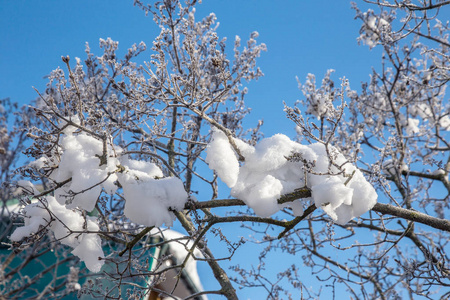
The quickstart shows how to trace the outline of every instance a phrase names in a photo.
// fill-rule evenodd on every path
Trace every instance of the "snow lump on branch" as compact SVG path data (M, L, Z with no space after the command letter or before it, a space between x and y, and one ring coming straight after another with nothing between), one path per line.
M117 188L114 182L118 180L114 172L117 168L118 162L111 153L111 149L108 149L106 163L102 165L100 158L103 154L103 142L83 132L76 134L70 130L66 130L61 140L60 153L60 160L57 167L49 177L56 182L62 182L71 178L71 181L55 191L55 197L60 204L67 204L69 208L79 207L88 211L92 211L101 192L102 188L110 194L114 194Z
M24 238L37 233L44 227L48 227L54 234L58 241L73 248L72 253L85 262L87 268L93 272L99 272L104 262L97 258L104 257L100 237L96 234L100 229L94 217L82 217L94 210L100 194L104 191L110 194L114 194L120 186L123 190L123 197L125 201L124 215L135 223L147 226L159 226L164 225L171 226L175 217L171 210L182 210L188 197L181 180L176 177L165 177L161 169L155 164L150 162L133 160L124 155L120 147L105 146L102 140L77 129L73 126L66 126L59 147L52 158L42 157L38 160L40 165L53 169L50 177L57 184L68 182L54 190L54 196L40 197L37 202L26 205L23 210L25 226L17 228L11 236L11 241L19 241ZM30 182L22 181L18 183L23 186L30 195L38 196L39 192Z
M176 216L169 210L173 209L178 210L182 210L188 197L181 180L176 177L169 177L163 178L163 173L159 167L152 163L124 158L120 161L125 168L123 172L118 174L118 179L123 188L123 194L126 201L124 213L132 222L147 226L160 226L164 224L171 227Z
M105 261L98 259L104 257L100 237L94 233L82 233L86 231L94 232L99 231L99 227L94 217L89 217L84 218L79 211L69 209L57 202L55 198L51 196L47 196L40 202L33 203L28 205L24 208L24 215L25 226L17 228L9 238L13 241L19 241L24 238L36 233L43 227L47 227L54 235L57 240L73 249L72 253L85 262L87 268L92 272L99 272Z
M238 168L239 163L224 133L215 130L210 143L207 148L207 161L209 165L231 189L231 195L242 200L260 216L267 217L277 212L284 206L278 204L278 200L282 195L294 192L295 190L306 186L311 189L312 197L316 206L321 207L337 224L344 224L353 218L361 216L375 205L377 198L375 190L356 167L350 164L338 150L333 147L317 143L310 145L303 145L291 140L285 135L279 134L263 139L254 147L236 139L236 144L245 158L245 162ZM302 200L296 200L291 205L296 215L303 214ZM297 159L287 159L294 153Z
M188 197L181 180L176 177L164 177L162 170L155 164L150 162L133 160L122 154L120 147L114 146L108 145L105 153L103 141L84 132L75 132L75 127L69 125L64 131L60 148L60 161L51 175L52 179L56 182L63 182L70 179L65 185L55 190L55 197L61 205L67 205L67 208L79 208L90 212L94 209L98 198L102 190L112 195L117 191L118 186L122 186L125 203L125 215L134 223L147 226L160 226L164 224L171 226L175 217L170 209L182 210ZM102 157L106 155L106 156L102 163Z

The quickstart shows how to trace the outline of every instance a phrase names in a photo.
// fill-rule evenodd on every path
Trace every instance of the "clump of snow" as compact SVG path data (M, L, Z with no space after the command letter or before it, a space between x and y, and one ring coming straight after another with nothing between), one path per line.
M240 180L237 186L232 188L231 195L242 200L255 211L255 213L266 218L279 210L277 200L282 194L283 186L280 180L269 174L261 174L253 173L247 169L245 169L240 172Z
M48 166L48 158L43 156L36 160L29 163L28 166L31 167L38 169L40 169L44 168Z
M303 171L299 163L290 162L285 158L293 152L302 152L305 157L313 158L314 154L307 147L292 141L285 135L278 134L272 137L264 139L254 147L247 145L245 150L241 151L245 159L245 163L239 170L237 183L232 188L231 195L242 200L255 211L258 215L266 217L275 213L281 208L278 204L278 200L282 194L290 193L304 185L303 176ZM242 142L237 145L242 145Z
M347 187L339 178L335 177L328 177L327 179L312 187L311 189L313 198L317 207L322 207L332 219L337 220L338 218L336 213L336 209L343 204L351 205L352 201L353 193L353 189Z
M29 181L25 180L20 180L17 182L17 186L21 189L26 191L28 195L29 194L34 195L38 195L39 193L39 192L35 186Z
M283 194L287 194L305 186L305 181L312 192L312 198L317 207L322 207L327 214L338 224L345 224L354 217L358 217L372 208L376 203L377 195L373 187L356 168L347 161L342 154L332 147L327 148L322 144L302 145L291 140L285 135L279 134L263 139L254 147L236 139L236 143L246 160L240 167L236 173L235 166L238 162L235 155L226 155L232 161L222 165L223 149L227 140L223 139L220 132L214 131L212 140L207 150L210 168L216 171L219 177L225 173L228 179L230 174L238 179L231 187L231 195L242 200L260 216L267 217L277 212L287 205L279 205L278 200ZM290 203L295 215L303 215L302 199ZM305 163L312 168L305 179ZM334 165L343 166L340 170L330 163L329 155L333 157ZM294 153L299 159L286 159ZM217 147L217 140L221 140L222 148ZM233 164L233 169L226 168Z
M169 177L163 178L163 173L159 167L153 163L142 161L138 161L125 158L121 161L126 170L117 174L118 180L122 186L124 195L126 201L124 213L132 222L147 226L160 226L164 224L171 227L175 217L169 209L179 210L183 209L188 197L181 180L176 177Z
M144 161L139 161L131 159L127 157L123 157L119 160L122 165L127 167L125 174L127 175L121 177L128 179L132 177L138 180L152 179L156 178L160 178L164 177L163 172L156 164Z
M450 131L450 118L447 114L446 116L444 116L440 119L439 124L443 130Z
M123 189L125 201L125 215L135 223L148 226L160 226L164 224L170 227L175 218L170 209L182 210L188 197L181 180L175 177L164 178L162 170L156 165L150 162L133 160L126 157L116 157L123 152L119 147L115 147L115 152L110 145L106 145L106 154L103 141L82 131L78 132L75 126L63 124L64 131L58 151L59 162L52 162L51 166L55 168L49 177L56 182L63 182L70 179L68 183L55 190L55 198L61 205L65 205L69 208L79 208L88 211L92 211L102 190L110 194L115 194L119 184ZM50 161L43 157L30 165L37 167L50 165ZM75 116L71 121L77 124L79 119Z
M52 196L47 196L40 202L29 204L24 208L25 220L25 226L17 228L9 238L13 241L19 241L24 238L36 233L43 227L47 226L54 234L55 238L64 244L73 248L72 254L76 255L85 263L87 268L93 272L99 272L105 261L98 259L104 257L100 238L97 234L91 233L82 233L86 231L98 231L99 227L94 217L89 217L83 218L80 212L68 209L62 205Z
M221 178L222 181L230 187L234 186L236 183L239 171L239 163L236 157L236 155L229 143L226 135L222 132L214 128L211 144L210 142L207 147L207 152L206 161L212 169L216 171L217 175Z
M337 165L343 166L345 174L333 175L339 173L338 167L332 166L329 169L329 159L325 145L317 143L308 146L317 154L317 158L313 172L324 175L308 174L308 186L312 191L312 196L317 207L322 207L327 214L332 218L335 223L343 225L352 219L360 216L371 209L377 203L377 195L375 190L371 184L366 180L361 172L356 167L349 163L339 151L333 147L329 147L329 151L333 157L333 162ZM328 190L328 194L329 205L324 205L328 202L322 203L324 195L322 194L316 198L316 194L318 191L317 185L321 185L322 188Z
M446 174L445 170L439 168L439 169L434 170L431 174L434 175L444 175Z
M425 120L427 120L433 117L433 113L429 105L425 103L419 103L417 104L416 104L411 107L411 113L420 117Z
M408 123L406 128L406 132L408 135L412 135L419 132L420 131L418 126L420 121L417 119L412 118L408 118Z
M358 40L369 46L371 49L377 45L383 32L391 32L390 24L388 20L386 15L378 16L374 15L372 10L369 10L361 15L364 22L360 30L360 35L358 38Z
M188 197L181 180L176 177L164 177L162 170L156 165L149 162L132 160L125 156L117 157L122 151L119 146L113 151L112 146L107 145L105 158L103 141L82 131L77 131L77 127L63 125L64 129L59 147L54 154L58 159L43 157L30 166L39 167L50 167L54 168L50 178L58 183L71 180L67 183L54 191L54 195L43 198L41 202L31 203L24 208L25 220L25 226L16 229L12 235L11 240L18 241L39 231L41 227L48 227L62 243L73 248L72 253L80 258L92 272L99 272L103 262L97 259L104 256L101 246L101 238L92 232L100 231L94 218L88 217L84 218L81 212L92 211L102 190L110 194L115 193L119 185L123 188L125 203L125 215L133 222L147 226L160 226L164 224L171 226L175 217L171 209L179 210L183 209ZM18 185L32 195L40 194L32 183L28 181L19 181ZM75 116L72 121L78 123ZM87 230L91 233L83 233Z
M108 149L106 160L106 164L101 164L100 158L103 154L103 145L102 141L83 132L76 134L73 126L68 126L64 131L65 135L62 138L60 147L61 157L57 168L49 177L59 183L71 178L71 181L55 191L55 197L60 204L68 204L68 208L73 208L78 207L91 212L94 208L97 200L103 188L107 193L112 194L118 189L115 183L117 177L114 172L119 164L118 160L111 154L111 149Z
M291 208L294 215L295 216L302 216L304 212L303 204L301 200L298 199L291 202L287 202L282 204L281 207L283 208L287 207Z
M419 132L420 130L419 125L420 121L419 119L411 118L407 118L403 115L400 115L400 120L401 124L405 127L406 133L408 135L412 135Z

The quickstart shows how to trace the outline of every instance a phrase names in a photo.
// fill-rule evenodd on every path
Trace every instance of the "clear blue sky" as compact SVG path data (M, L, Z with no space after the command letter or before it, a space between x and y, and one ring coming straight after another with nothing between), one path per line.
M350 1L323 1L286 0L282 1L250 0L204 0L202 4L197 6L197 19L211 12L216 13L220 26L218 31L221 37L227 36L231 42L237 34L244 40L255 30L260 33L259 41L267 44L268 49L259 60L259 65L265 74L264 78L249 86L248 105L253 108L252 120L261 118L265 120L264 132L268 136L278 132L293 132L291 123L284 118L282 101L292 104L303 95L297 88L296 75L303 81L307 73L314 73L320 81L327 69L332 68L336 70L335 80L346 75L354 89L360 87L360 82L368 80L371 68L379 63L379 51L357 45L356 39L360 26L360 22L354 19L354 11L350 9ZM0 98L8 97L19 103L26 103L37 96L31 86L43 91L46 81L42 78L58 66L62 66L61 55L84 58L84 46L87 41L98 55L98 39L110 37L119 42L119 49L124 51L134 43L144 42L150 44L159 31L150 17L145 17L142 11L132 5L132 1L80 0L74 1L62 0L0 1ZM141 57L145 60L150 54L146 53Z
M281 1L257 0L204 0L202 4L197 6L197 20L211 12L216 14L220 23L219 37L228 37L231 43L236 34L244 40L255 30L260 33L259 41L266 43L268 49L259 60L259 65L266 76L249 86L247 105L253 108L249 124L255 124L257 119L264 118L263 132L268 136L277 133L294 134L293 124L284 117L282 100L292 104L303 96L297 87L296 75L303 81L308 73L315 73L319 83L328 68L336 69L335 80L343 76L349 78L352 89L359 89L360 83L369 79L371 68L379 66L381 52L377 49L371 50L364 46L358 46L356 38L359 34L360 22L354 19L354 11L350 9L350 0L285 0ZM14 101L24 104L37 97L32 85L41 91L45 90L46 80L42 78L58 66L64 67L60 55L84 58L84 44L88 41L94 53L99 54L98 45L99 38L110 38L119 41L119 47L123 52L134 43L143 41L149 46L159 30L150 17L145 17L142 11L132 5L133 1L101 0L79 0L75 1L55 0L12 1L0 0L0 78L0 98L10 97ZM240 294L242 298L259 299L258 293L251 290ZM248 261L249 252L239 252L240 262ZM151 55L147 52L140 56L145 60ZM305 274L311 271L305 267ZM207 279L205 286L210 284Z

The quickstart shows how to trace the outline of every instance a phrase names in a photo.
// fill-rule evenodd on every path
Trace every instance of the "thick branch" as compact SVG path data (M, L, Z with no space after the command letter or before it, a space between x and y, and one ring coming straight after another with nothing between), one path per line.
M236 291L232 285L231 282L226 273L220 266L217 261L214 260L214 255L205 244L201 239L198 243L199 248L205 253L208 258L208 263L211 268L213 272L214 276L221 286L221 291L224 296L228 299L233 300L237 300L238 298L236 294ZM195 232L195 228L191 221L181 212L174 211L175 215L182 225L187 232Z
M300 222L303 220L313 212L317 208L314 203L306 209L302 215L303 216L298 216L294 219L288 222L287 223L285 229L278 235L278 239L282 238L287 232L293 228Z
M245 202L239 199L217 199L208 201L200 202L190 202L186 203L185 208L186 210L193 209L197 209L212 208L234 206L246 206ZM291 202L298 199L311 197L311 191L307 188L298 189L291 193L283 195L278 199L278 204L282 204L284 203Z
M130 251L131 251L135 244L141 240L144 236L154 228L154 226L150 227L147 227L145 228L135 236L133 240L128 243L127 242L126 248L119 253L119 256L123 256L124 253L129 250Z
M436 218L420 212L398 207L388 204L376 203L372 210L383 214L387 214L399 217L408 220L427 225L432 227L438 229L450 232L450 221L448 220Z
M387 204L378 203L371 209L382 214L387 214L426 225L438 229L450 232L450 221L448 220L438 218L416 211ZM190 202L186 204L185 209L197 209L212 208L234 206L244 206L246 205L244 201L237 199L218 199L202 202ZM297 190L292 193L281 196L277 203L281 204L293 201L297 199L311 197L311 191L306 188Z

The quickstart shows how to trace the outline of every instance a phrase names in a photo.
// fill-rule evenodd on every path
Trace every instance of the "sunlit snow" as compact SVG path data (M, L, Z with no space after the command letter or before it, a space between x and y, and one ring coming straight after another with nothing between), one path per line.
M278 200L282 195L293 192L297 189L307 186L312 192L312 197L316 206L322 208L337 224L344 224L353 218L361 216L375 205L377 199L377 195L373 187L364 177L361 172L348 162L335 148L329 146L328 150L333 157L334 165L330 164L329 155L325 146L319 143L308 145L303 145L291 140L285 135L279 134L263 139L254 147L247 145L243 141L235 140L246 161L238 168L234 167L239 163L223 132L214 130L212 140L207 148L207 160L211 169L215 170L220 178L225 177L232 196L242 200L259 215L265 217L271 216L287 205L279 205ZM291 205L296 215L301 215L303 211L302 200L296 200ZM305 170L304 163L310 164L312 169L305 178ZM294 153L301 158L296 161L286 159ZM233 186L232 181L228 178L238 178ZM342 166L340 171L335 165Z
M24 209L25 218L24 216L25 226L17 228L9 238L13 241L19 241L24 238L36 233L44 227L48 227L53 233L57 240L73 249L72 253L85 262L87 268L93 272L99 272L104 261L98 259L104 257L100 237L94 233L82 233L86 230L93 232L99 231L99 227L94 217L83 217L80 212L66 208L65 206L58 203L55 198L51 196L47 196L42 202L38 202L27 205Z

